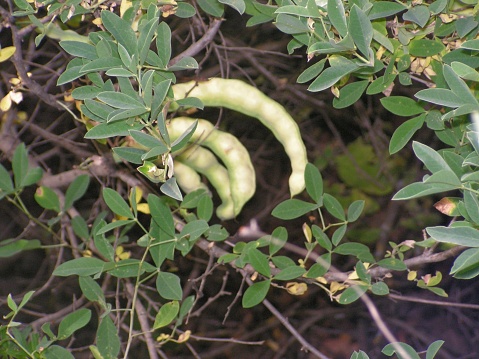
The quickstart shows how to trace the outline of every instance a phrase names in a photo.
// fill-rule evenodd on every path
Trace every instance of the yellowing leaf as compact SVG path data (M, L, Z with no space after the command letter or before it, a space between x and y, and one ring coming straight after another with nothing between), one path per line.
M186 342L190 337L191 333L191 330L187 330L179 336L177 342L180 343Z
M407 279L410 281L412 281L416 279L417 277L417 271L410 271L407 276Z
M331 294L333 294L345 288L345 286L344 285L339 283L335 281L334 281L330 284L330 288Z
M12 103L11 98L9 94L8 94L1 99L3 100L0 100L0 110L4 112L7 112L11 107Z
M0 62L3 62L7 60L11 57L12 57L15 52L16 48L14 46L10 46L8 47L7 47L0 49Z
M150 209L148 204L146 203L141 203L137 205L137 210L142 213L149 214L150 214Z
M307 286L305 283L291 282L286 284L286 288L289 293L293 295L303 295L307 290Z

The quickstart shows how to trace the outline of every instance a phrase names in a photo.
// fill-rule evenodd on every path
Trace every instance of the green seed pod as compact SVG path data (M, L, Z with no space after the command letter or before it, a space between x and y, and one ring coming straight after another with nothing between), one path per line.
M198 172L204 175L216 190L222 202L216 211L217 216L222 220L226 220L234 218L239 213L235 213L233 200L230 187L230 178L227 169L222 165L218 161L211 151L200 146L192 146L175 158L175 175L180 186L186 191L184 185L194 189L201 188L196 182L194 177L184 177L181 172L182 170L181 165L185 166L194 171L196 176ZM180 172L177 171L180 167Z
M175 159L174 164L174 172L177 182L179 186L185 193L189 193L201 188L209 191L207 185L201 181L201 177L195 169L185 163Z
M207 81L177 84L172 86L176 99L181 99L187 96L199 98L205 106L220 107L225 107L258 119L264 125L271 130L279 142L284 146L285 150L291 161L292 173L289 180L289 184L291 196L301 193L305 189L304 174L307 162L307 153L297 124L282 105L271 99L254 87L242 81L217 78L213 78Z
M197 128L191 139L192 142L198 142L203 146L207 147L217 155L227 168L229 176L229 185L234 205L234 216L238 215L244 205L254 194L256 188L255 173L249 154L245 148L237 138L230 134L216 129L209 121L199 119ZM177 138L190 127L194 120L186 117L180 117L172 120L168 125L168 132L172 138Z

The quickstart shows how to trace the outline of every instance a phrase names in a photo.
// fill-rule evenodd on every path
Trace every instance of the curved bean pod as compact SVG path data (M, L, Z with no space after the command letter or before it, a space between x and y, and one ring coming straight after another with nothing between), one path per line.
M251 85L239 80L214 78L203 82L190 82L172 85L176 100L187 96L199 98L205 106L220 107L225 107L258 119L264 125L271 130L277 139L283 146L291 161L292 173L289 179L291 197L303 191L305 187L304 174L307 162L307 156L305 146L302 140L298 125L285 109L285 108Z
M238 139L234 136L228 133L218 130L208 121L199 119L197 128L191 139L192 142L200 141L201 145L209 148L220 158L226 167L229 174L231 195L234 203L234 215L238 215L244 205L254 194L256 187L255 172L248 152ZM186 117L180 117L172 119L168 126L168 132L172 138L177 138L190 127L194 120Z
M175 159L174 163L174 167L175 177L179 186L185 193L189 193L200 188L209 191L207 185L201 181L201 178L196 170L190 166L185 163Z
M199 173L203 174L215 188L222 203L216 210L216 214L220 219L225 220L231 219L235 217L234 202L231 195L230 182L228 171L224 166L220 164L215 156L211 151L200 146L192 146L175 158L175 175L180 186L186 182L188 186L195 186L197 183L190 183L191 177L183 178L182 173L178 171L178 164L181 172L181 165L187 167L194 172L196 176Z

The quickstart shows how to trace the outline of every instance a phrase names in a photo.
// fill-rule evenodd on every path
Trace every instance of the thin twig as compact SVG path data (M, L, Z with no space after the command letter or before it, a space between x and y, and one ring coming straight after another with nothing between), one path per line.
M134 304L135 308L131 310L133 310L136 312L138 320L139 321L143 336L144 336L148 350L149 356L150 359L159 359L159 357L156 348L155 341L152 336L151 329L148 319L147 312L141 301L137 299ZM125 287L129 296L133 297L135 290L134 285L130 282L125 282Z
M223 20L219 19L214 19L207 30L202 38L188 47L187 49L177 56L170 60L169 67L175 64L182 59L188 56L193 56L197 54L201 51L213 40L217 33Z
M458 303L445 301L432 300L414 297L398 295L390 293L388 296L389 298L397 300L404 301L420 303L431 305L440 306L459 308L471 309L475 310L479 310L479 305L475 304L462 303Z

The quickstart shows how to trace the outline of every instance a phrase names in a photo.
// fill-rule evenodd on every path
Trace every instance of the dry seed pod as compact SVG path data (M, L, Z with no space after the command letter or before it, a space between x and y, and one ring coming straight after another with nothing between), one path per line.
M225 107L258 119L264 125L271 130L279 142L284 146L285 150L291 161L292 173L289 180L291 197L303 191L305 187L304 174L307 162L307 156L305 146L302 140L298 125L285 109L285 108L254 87L239 80L213 78L207 81L177 84L172 86L176 99L181 99L187 96L199 98L205 106L220 107Z
M229 182L219 183L220 188L214 184L212 185L219 191L225 191L227 186L230 188L232 198L234 205L233 215L232 218L239 214L244 205L254 194L256 188L255 175L254 169L249 154L245 148L236 137L228 133L218 130L209 122L199 118L197 128L191 139L192 142L198 142L203 146L207 147L213 151L222 161L228 170ZM186 117L180 117L172 120L168 125L168 132L172 138L177 138L190 127L194 120Z

